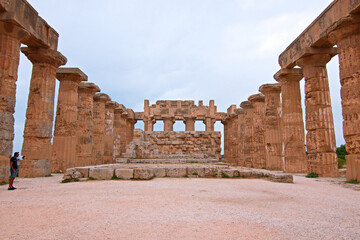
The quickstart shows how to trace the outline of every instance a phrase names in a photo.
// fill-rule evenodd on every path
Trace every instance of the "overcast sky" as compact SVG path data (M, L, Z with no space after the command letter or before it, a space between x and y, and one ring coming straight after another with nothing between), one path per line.
M256 94L261 84L275 82L273 78L274 73L279 70L278 55L333 1L329 0L306 0L300 1L290 0L141 0L27 0L51 26L60 34L58 50L68 58L67 67L78 67L88 75L90 81L96 84L114 100L136 111L143 111L143 99L149 99L151 104L161 99L202 100L207 105L210 99L214 99L219 111L225 111L232 104L238 105L252 94ZM15 119L15 132L14 151L21 150L25 116L32 66L25 56L21 55L19 70ZM340 100L340 88L337 56L328 65L337 143L337 145L343 144L341 105ZM222 130L222 123L216 123L216 130ZM305 81L301 81L302 89ZM200 130L200 123L196 128Z

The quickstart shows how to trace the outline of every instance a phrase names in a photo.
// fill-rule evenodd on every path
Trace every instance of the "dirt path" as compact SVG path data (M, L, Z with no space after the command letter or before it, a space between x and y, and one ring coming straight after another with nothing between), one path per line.
M236 179L175 179L165 178L148 181L94 181L60 184L61 174L52 177L31 179L16 179L15 186L19 188L14 191L7 191L7 186L0 186L0 239L149 239L360 239L360 192L333 183L295 176L295 184L283 184L260 180Z

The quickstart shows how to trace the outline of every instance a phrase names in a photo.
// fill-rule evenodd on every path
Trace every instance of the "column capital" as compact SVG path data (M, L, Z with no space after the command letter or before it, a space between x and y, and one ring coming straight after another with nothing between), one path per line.
M265 102L265 96L261 93L257 94L254 94L248 97L248 101L250 101L252 103L261 102Z
M98 92L94 94L93 98L95 102L99 102L106 103L107 101L111 101L111 99L107 94Z
M343 39L356 34L360 34L360 16L358 15L351 15L351 17L349 17L341 21L341 23L337 25L330 31L329 32L329 37L330 41L334 44L336 44Z
M337 50L338 49L334 47L326 48L314 48L310 47L305 50L305 54L301 58L296 61L296 64L302 68L304 68L308 66L320 67L324 67L332 58L338 54Z
M88 76L82 72L79 68L69 68L61 67L63 68L58 68L56 71L56 78L60 81L71 81L79 83L83 81L87 81L88 80Z
M240 107L245 110L248 109L252 109L253 108L253 104L249 101L243 101L242 103L241 101Z
M97 92L100 92L100 88L95 84L91 82L82 82L80 83L78 88L79 92L88 92L93 94Z
M269 94L270 93L281 93L281 85L279 83L275 83L273 84L264 84L260 86L259 91L260 92L265 95Z
M59 52L55 50L35 47L22 47L21 50L32 63L46 63L52 65L56 68L57 68L62 65L65 65L67 61L66 57L64 56Z
M114 109L114 111L116 107L117 108L119 104L117 102L113 101L108 101L105 103L105 107L110 109Z
M279 82L281 83L291 81L300 81L303 77L303 73L302 69L298 68L282 68L274 75L274 79Z

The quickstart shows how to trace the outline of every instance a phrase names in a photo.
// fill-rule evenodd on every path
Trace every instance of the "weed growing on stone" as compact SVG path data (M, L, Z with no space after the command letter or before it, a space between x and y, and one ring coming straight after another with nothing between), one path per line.
M0 182L0 187L2 185L6 185L8 183L4 182Z
M192 163L198 163L198 161L191 161L190 163L194 164Z
M228 175L224 173L221 174L222 178L229 178L229 175Z
M196 176L200 175L196 172L195 171L192 175Z
M89 177L88 180L96 180L92 177Z
M187 174L182 177L187 178L189 177L189 176Z
M118 178L115 173L115 171L112 177L112 180L121 180L121 178Z
M352 180L344 182L350 184L359 184L360 182L355 179Z
M62 183L70 183L71 181L71 179L65 179L60 182Z
M306 174L306 178L317 178L320 176L318 174L311 172L313 173L311 173L307 175Z

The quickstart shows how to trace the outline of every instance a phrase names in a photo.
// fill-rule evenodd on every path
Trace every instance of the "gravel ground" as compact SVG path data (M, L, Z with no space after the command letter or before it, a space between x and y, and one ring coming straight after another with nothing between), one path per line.
M123 239L360 239L360 192L328 181L318 181L298 176L294 177L295 184L275 183L263 180L239 179L179 179L161 178L148 181L92 181L60 184L62 175L56 175L51 177L30 179L16 179L14 185L19 188L14 191L7 191L7 186L0 186L0 239Z

